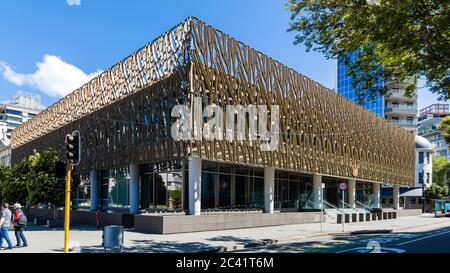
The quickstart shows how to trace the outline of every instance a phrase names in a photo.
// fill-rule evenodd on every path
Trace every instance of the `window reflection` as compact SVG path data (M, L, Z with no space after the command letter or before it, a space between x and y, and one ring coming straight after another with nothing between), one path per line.
M202 171L201 206L203 210L218 210L253 209L262 210L264 207L264 170L261 168L256 168L240 165L235 165L215 162L203 161L202 166Z
M173 162L169 165L161 164L150 164L141 166L140 204L142 209L169 210L179 210L183 209L183 174L180 162Z

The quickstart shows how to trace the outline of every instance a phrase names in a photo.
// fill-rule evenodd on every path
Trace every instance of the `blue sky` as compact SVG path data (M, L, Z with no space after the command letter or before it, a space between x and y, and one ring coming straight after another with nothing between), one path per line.
M0 66L10 68L9 80L0 74L0 101L9 99L17 90L21 90L41 94L44 105L48 106L60 98L61 92L56 91L69 86L67 92L71 91L82 81L94 75L100 70L105 70L189 16L193 15L285 64L312 79L330 88L335 86L335 61L326 59L319 53L307 52L302 45L293 46L294 33L288 33L290 14L285 9L286 0L228 0L216 1L210 0L160 1L138 0L81 0L79 5L69 5L67 0L1 0L0 5ZM423 107L437 101L436 96L423 89L419 91L419 108ZM55 78L57 74L65 79ZM40 62L40 71L36 66ZM46 73L55 74L47 77ZM68 0L75 3L79 0Z

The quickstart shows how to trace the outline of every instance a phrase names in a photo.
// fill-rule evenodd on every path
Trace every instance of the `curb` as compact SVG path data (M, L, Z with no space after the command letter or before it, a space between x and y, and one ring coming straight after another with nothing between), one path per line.
M317 238L331 236L347 236L356 235L385 234L417 228L428 226L436 225L446 223L444 222L435 223L423 224L415 226L401 228L395 229L371 230L366 230L347 232L335 232L313 233L310 235L304 235L293 237L275 240L271 239L264 239L254 243L244 244L238 244L230 246L226 246L218 247L219 252L225 251L241 250L243 249L270 245L275 244L280 244L285 243L296 242L300 240Z

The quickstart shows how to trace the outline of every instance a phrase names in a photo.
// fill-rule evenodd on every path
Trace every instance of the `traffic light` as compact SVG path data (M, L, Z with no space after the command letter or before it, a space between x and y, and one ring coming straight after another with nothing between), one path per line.
M67 160L71 161L73 165L78 165L80 161L80 150L81 142L80 135L79 131L75 131L71 134L67 134L65 139L66 149L66 156Z

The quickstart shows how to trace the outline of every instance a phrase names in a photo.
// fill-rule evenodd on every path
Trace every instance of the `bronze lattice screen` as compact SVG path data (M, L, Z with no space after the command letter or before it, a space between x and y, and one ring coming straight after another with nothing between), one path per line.
M53 105L14 131L12 138L12 155L14 164L33 151L53 147L59 149L62 157L64 135L76 129L82 133L82 162L79 168L84 171L122 167L132 163L143 163L185 158L191 154L207 159L261 166L272 166L277 168L342 177L354 177L356 165L358 170L357 179L408 185L414 184L414 168L415 164L414 135L380 118L313 81L195 18L189 18ZM255 143L222 140L175 142L170 135L170 127L173 121L170 117L172 107L177 104L192 103L193 96L202 96L204 105L214 103L225 108L225 104L254 105L280 105L280 115L281 143L277 151L263 152Z

